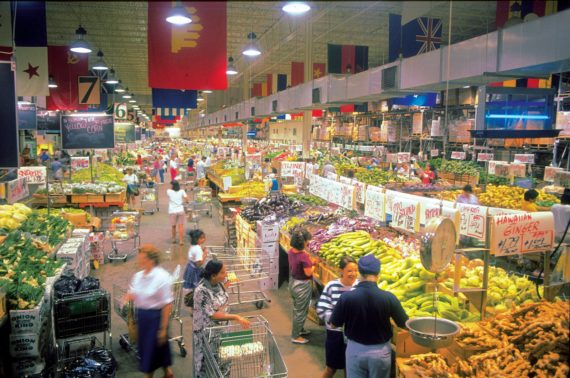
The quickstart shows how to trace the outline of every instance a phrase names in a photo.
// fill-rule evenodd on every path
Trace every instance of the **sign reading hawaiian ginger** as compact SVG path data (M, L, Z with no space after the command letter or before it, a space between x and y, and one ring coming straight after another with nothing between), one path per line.
M486 236L486 231L487 207L481 206L458 203L455 208L460 212L459 234L461 235L475 238L479 240L484 240Z
M491 252L498 256L548 251L552 249L554 244L554 221L552 212L536 212L531 213L504 215L493 217L491 225Z

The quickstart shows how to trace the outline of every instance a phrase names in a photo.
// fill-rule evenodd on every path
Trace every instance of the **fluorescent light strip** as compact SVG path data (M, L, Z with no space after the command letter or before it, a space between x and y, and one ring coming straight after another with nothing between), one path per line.
M519 115L497 114L489 114L485 116L487 117L485 118L501 119L522 119L541 120L545 120L550 118L549 116L545 115Z

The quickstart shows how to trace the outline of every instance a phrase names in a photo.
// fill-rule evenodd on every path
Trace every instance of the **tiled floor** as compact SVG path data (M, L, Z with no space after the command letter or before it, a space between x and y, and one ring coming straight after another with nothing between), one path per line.
M272 301L259 311L253 304L243 304L233 310L246 315L260 314L268 320L289 372L288 376L294 378L319 377L324 367L324 347L325 329L307 320L307 328L312 331L309 345L295 345L290 342L292 301L285 282L280 289L267 292ZM140 234L142 243L153 243L164 252L163 267L172 272L178 263L183 271L190 242L186 238L184 247L171 243L170 227L168 222L166 189L170 186L165 184L159 186L160 211L152 215L143 215ZM103 287L112 292L113 284L126 288L131 276L138 270L135 259L131 257L126 263L119 261L105 264L91 274L100 278ZM127 377L140 376L134 355L121 349L118 342L119 335L126 333L127 328L125 322L114 312L112 317L113 351L120 365L117 377ZM183 334L187 345L188 355L182 359L175 343L171 344L174 361L174 373L176 377L191 377L193 367L191 337L192 323L186 308L182 307L182 319L184 323ZM202 217L199 224L206 234L208 245L222 245L224 241L224 226L219 222L217 212L214 212L213 218ZM156 377L162 377L162 372L157 372ZM336 373L340 377L342 373Z

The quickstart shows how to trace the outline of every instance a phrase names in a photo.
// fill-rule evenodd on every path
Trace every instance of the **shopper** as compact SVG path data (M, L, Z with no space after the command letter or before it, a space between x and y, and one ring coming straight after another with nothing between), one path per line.
M323 169L323 177L327 177L330 174L334 174L336 173L336 169L335 168L330 161L327 161L324 166Z
M185 216L184 203L187 202L188 197L185 191L181 189L178 181L175 180L171 182L172 189L167 189L167 195L169 199L169 207L168 211L171 228L172 239L172 243L176 243L176 229L178 228L179 245L184 245L183 237Z
M200 180L205 178L205 168L206 156L202 156L200 161L197 164L197 180Z
M333 377L338 369L345 369L346 364L345 359L346 345L344 339L344 334L342 328L334 328L329 323L332 312L338 301L342 293L352 290L355 285L358 284L357 276L358 272L358 267L355 259L350 256L344 256L340 261L341 277L328 283L323 290L317 305L317 315L325 322L326 328L326 336L325 349L326 367L322 377L327 378Z
M270 193L278 193L280 190L281 186L278 178L277 177L277 169L274 167L271 168L272 173L268 176L271 181Z
M143 373L145 377L152 377L155 370L159 368L164 368L165 377L172 378L173 374L171 367L172 363L171 351L168 341L168 325L174 299L172 289L172 280L170 274L159 266L160 251L153 244L144 244L139 248L138 259L138 264L142 270L136 273L133 277L125 300L133 302L136 309L138 340L139 368Z
M460 203L474 205L479 205L478 197L474 195L473 192L472 186L467 184L463 187L463 191L462 192L456 199L456 203Z
M189 159L187 163L187 171L189 174L193 174L194 172L194 161L195 157L193 154Z
M136 163L136 164L140 167L138 168L142 170L142 166L143 162L142 157L139 153L137 156Z
M160 175L161 164L159 157L155 155L153 158L153 168L151 174L153 180L155 184L159 184L159 176L160 176L162 177L161 181L163 181L163 173Z
M288 253L288 260L290 269L289 286L290 293L293 300L292 335L291 341L296 344L305 344L310 341L303 337L311 333L305 329L304 325L308 312L312 291L312 281L314 269L314 263L307 252L305 250L306 244L310 238L310 233L303 229L299 228L292 232L290 244L291 248Z
M558 243L563 238L566 243L570 243L570 228L568 225L570 222L570 188L566 188L561 198L561 204L556 204L551 207L551 212L553 213L555 226L555 238ZM564 236L564 233L568 227L568 230Z
M427 163L424 170L423 171L420 175L423 184L431 184L436 179L436 175L432 165L431 163Z
M170 171L171 181L175 181L178 174L178 167L179 169L178 159L177 157L173 157L172 159L171 157L169 168L170 166Z
M389 378L391 369L391 348L390 341L392 334L391 317L399 327L404 328L408 318L400 302L392 293L384 291L378 288L377 283L380 270L380 262L374 255L366 255L358 260L358 269L361 276L361 282L351 291L342 294L330 317L330 323L332 327L344 327L345 334L348 339L346 354L346 369L348 378Z
M47 166L49 159L50 161L50 156L47 149L42 149L39 157L42 165Z
M209 335L206 331L206 328L222 324L227 321L236 321L244 328L249 328L250 322L245 318L236 314L228 314L227 309L229 298L224 283L227 277L227 273L225 265L219 261L209 261L205 266L202 279L195 290L193 312L193 342L194 364L195 376L199 378L207 378L204 368L203 353L204 343L209 343L215 347L215 340L207 339ZM229 364L219 360L219 354L216 353L215 356L224 376L229 376Z
M164 175L167 170L168 167L165 161L163 160L162 159L160 170L159 168L160 184L164 184Z
M63 179L63 167L58 157L55 157L53 162L51 165L51 169L55 180L60 181Z
M184 296L193 291L199 283L203 269L204 264L208 254L206 250L202 247L206 240L205 233L199 229L189 231L189 234L191 246L188 252L188 260L184 274L184 282L183 286L184 292Z
M137 175L133 173L133 169L129 167L126 169L126 173L123 178L123 182L127 183L126 193L127 201L129 209L132 209L134 206L134 198L139 195L138 183L138 179Z
M529 212L548 211L550 210L550 208L537 205L536 202L539 196L538 190L532 189L528 189L524 194L523 200L521 206L521 210Z

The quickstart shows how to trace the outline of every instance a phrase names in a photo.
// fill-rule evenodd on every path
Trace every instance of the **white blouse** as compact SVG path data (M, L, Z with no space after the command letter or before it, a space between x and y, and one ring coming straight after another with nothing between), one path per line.
M143 309L161 309L166 305L174 301L172 290L172 279L169 273L164 269L160 267L155 267L147 274L143 271L137 272L133 277L130 287L130 291L134 297L134 304L136 308Z

